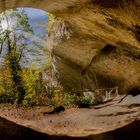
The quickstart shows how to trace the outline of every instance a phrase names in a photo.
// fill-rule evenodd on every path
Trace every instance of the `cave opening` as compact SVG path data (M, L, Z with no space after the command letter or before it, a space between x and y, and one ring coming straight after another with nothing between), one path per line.
M25 7L23 8L10 9L0 14L0 73L0 103L19 103L25 105L34 105L39 104L37 105L45 104L39 99L35 100L37 96L44 96L44 101L47 97L47 91L51 81L51 73L50 69L51 65L51 60L50 51L47 49L46 44L48 38L48 34L49 18L50 14L45 11L38 9ZM48 81L45 79L49 79Z

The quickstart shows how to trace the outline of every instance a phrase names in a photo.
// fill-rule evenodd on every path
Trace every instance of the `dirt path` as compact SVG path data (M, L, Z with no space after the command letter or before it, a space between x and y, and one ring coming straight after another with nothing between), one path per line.
M43 132L52 135L57 135L78 136L85 136L99 134L117 129L122 127L133 122L133 121L138 120L140 119L140 96L134 97L129 96L122 101L124 102L118 103L118 100L113 101L105 105L106 107L103 107L104 105L96 106L97 107L92 107L89 109L80 109L76 108L68 109L62 113L50 115L43 115L43 112L49 111L49 107L36 107L27 109L22 107L18 107L11 105L0 105L0 116L18 124L31 128L40 132Z

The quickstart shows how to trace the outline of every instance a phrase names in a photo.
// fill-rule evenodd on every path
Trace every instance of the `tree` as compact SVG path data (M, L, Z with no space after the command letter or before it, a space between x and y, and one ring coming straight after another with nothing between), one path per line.
M34 41L30 38L33 33L34 33L30 26L29 21L28 23L28 18L24 10L10 10L10 11L3 13L0 17L0 53L2 58L3 56L3 66L0 66L0 71L5 74L0 74L0 99L2 99L1 97L4 97L4 101L8 99L8 102L13 103L13 101L16 103L26 105L38 105L47 104L46 100L47 96L46 91L46 79L43 78L42 74L44 71L48 71L49 67L48 69L46 66L50 67L50 65L45 63L45 69L44 67L44 63L41 62L42 58L40 58L37 56L43 56L42 54L43 50L40 45L38 41ZM28 59L28 57L27 53L29 53L35 58L32 61ZM29 61L34 63L27 66L27 62L29 65ZM13 20L17 22L14 22L13 24ZM30 48L30 43L32 44ZM9 85L6 83L9 82ZM5 93L1 95L1 93ZM6 67L7 69L4 68ZM4 76L7 75L6 77Z
M20 12L16 10L11 10L2 14L1 13L0 20L1 21L0 28L0 34L1 32L0 41L1 45L0 52L2 55L2 51L6 52L5 59L5 63L6 61L10 70L13 89L14 94L16 94L16 103L20 104L23 100L26 93L23 83L23 80L21 74L22 70L20 65L20 61L22 56L23 50L25 44L23 44L21 43L23 39L26 40L25 36L21 33L23 32L32 33L32 31L28 22L28 18L24 11L25 10L20 11ZM13 18L18 21L10 24L11 18ZM19 45L17 43L20 39L20 48Z

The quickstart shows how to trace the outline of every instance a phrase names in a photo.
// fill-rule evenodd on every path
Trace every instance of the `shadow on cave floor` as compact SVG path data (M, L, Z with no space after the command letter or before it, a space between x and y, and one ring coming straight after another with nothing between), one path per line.
M76 137L58 136L53 136L38 132L34 130L18 125L5 119L0 117L0 140L139 140L140 136L140 121L135 121L131 124L128 125L122 128L118 129L114 131L109 132L97 135L85 137Z

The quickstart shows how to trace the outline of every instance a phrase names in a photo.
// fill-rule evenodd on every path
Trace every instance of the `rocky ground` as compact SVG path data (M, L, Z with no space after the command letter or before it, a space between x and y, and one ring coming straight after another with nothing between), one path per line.
M36 139L73 139L77 138L86 139L92 139L96 138L98 140L137 140L139 139L140 130L139 125L140 127L140 96L134 97L128 96L120 103L118 104L119 98L111 102L104 104L92 107L88 109L85 108L81 109L77 108L65 109L67 110L58 114L44 115L43 112L50 112L50 108L46 107L40 107L28 108L18 107L11 105L0 105L0 116L2 117L0 120L0 135L4 140L4 136L6 133L7 139L15 139L15 137L23 138ZM39 137L33 137L35 133ZM8 119L6 120L2 118ZM28 128L23 127L29 127Z

